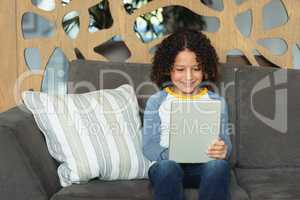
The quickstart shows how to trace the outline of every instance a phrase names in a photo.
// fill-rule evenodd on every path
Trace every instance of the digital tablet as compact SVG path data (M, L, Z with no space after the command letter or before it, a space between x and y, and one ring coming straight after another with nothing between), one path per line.
M176 100L171 103L170 127L169 142L169 159L175 161L179 163L204 163L214 159L207 156L207 151L209 146L213 141L219 137L221 116L221 100Z

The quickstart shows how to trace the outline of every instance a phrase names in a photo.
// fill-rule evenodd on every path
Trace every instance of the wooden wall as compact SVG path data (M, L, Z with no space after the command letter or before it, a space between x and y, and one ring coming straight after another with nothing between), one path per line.
M61 6L61 0L56 0L56 9L50 12L42 10L33 5L30 0L1 0L0 7L1 11L0 26L1 30L6 30L0 32L1 36L0 40L2 45L0 56L1 61L0 92L0 111L6 110L14 105L18 102L21 91L30 89L39 90L45 67L51 54L56 47L60 47L69 60L75 59L74 48L78 48L87 59L106 60L103 56L96 54L93 50L94 47L106 41L115 35L121 35L124 39L126 44L131 52L131 56L126 62L150 62L151 56L148 50L161 41L162 38L148 43L142 43L136 36L133 30L134 21L138 16L156 9L162 7L173 5L183 6L200 15L218 17L220 21L220 29L216 32L207 34L215 46L222 62L226 62L226 53L233 49L239 49L247 58L252 65L259 65L252 52L254 48L262 55L273 63L284 68L292 67L293 61L293 57L292 48L295 43L299 44L300 36L300 12L296 10L300 9L300 1L296 0L282 0L289 18L288 22L282 26L267 31L262 28L262 9L272 0L248 0L240 5L236 5L233 0L223 0L224 4L224 11L213 10L200 3L200 0L154 0L146 5L137 10L131 15L127 14L123 6L122 0L109 0L111 13L114 20L113 26L109 29L102 30L94 33L88 32L88 18L89 20L88 8L100 2L100 0L72 0L69 6ZM22 35L21 24L22 15L28 11L33 12L45 18L55 24L55 33L53 37L49 38L42 38L25 40ZM80 13L80 32L77 38L73 40L67 37L61 25L64 15L71 11L76 11ZM257 40L265 38L280 38L284 39L288 47L286 52L281 55L274 55L267 49L257 44ZM36 72L30 71L25 64L24 55L24 49L32 47L39 48L41 55L41 63L42 71ZM252 11L252 30L249 37L243 36L237 28L235 24L235 16L248 10ZM17 89L16 96L13 92L14 85L21 85ZM20 84L16 84L18 79Z
M0 0L0 43L1 46L0 51L0 111L6 110L6 109L14 106L15 104L13 91L14 85L18 75L17 73L18 69L17 61L16 56L17 58L17 44L16 25L15 27L16 21L16 5L15 1L11 0L4 0L6 1Z

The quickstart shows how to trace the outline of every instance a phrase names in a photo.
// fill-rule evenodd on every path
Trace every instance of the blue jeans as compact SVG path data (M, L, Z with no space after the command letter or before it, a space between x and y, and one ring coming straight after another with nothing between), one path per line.
M198 198L200 200L229 200L230 198L229 186L230 174L230 168L228 162L224 160L213 160L206 163L200 164L179 164L174 161L170 160L161 160L152 165L149 170L149 178L151 183L154 190L154 200L184 200L184 188L198 188L199 193Z

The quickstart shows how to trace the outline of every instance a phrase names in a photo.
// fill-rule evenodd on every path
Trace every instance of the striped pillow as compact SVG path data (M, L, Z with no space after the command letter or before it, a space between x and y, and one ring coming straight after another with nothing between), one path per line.
M150 163L143 155L142 151L141 128L141 124L139 116L137 100L133 88L129 85L123 85L118 88L95 91L83 94L75 94L53 95L47 93L27 91L22 94L24 103L33 114L37 124L45 136L49 152L55 159L61 163L58 169L58 173L61 185L65 187L74 183L82 183L96 177L105 180L130 179L147 178L147 173Z

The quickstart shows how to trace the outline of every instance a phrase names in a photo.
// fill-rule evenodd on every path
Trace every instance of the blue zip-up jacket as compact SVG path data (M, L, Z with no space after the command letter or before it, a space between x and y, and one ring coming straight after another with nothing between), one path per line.
M144 114L143 133L143 150L144 154L149 160L153 161L157 161L165 159L168 159L168 148L162 147L160 144L161 133L160 128L161 122L159 114L159 109L162 103L167 97L168 93L163 90L161 90L150 97L147 102ZM221 97L217 94L208 90L208 94L211 99L221 100L222 104L221 121L221 127L219 137L224 141L227 146L227 152L226 159L228 160L231 154L232 146L229 135L228 126L228 111L226 103L223 97Z

